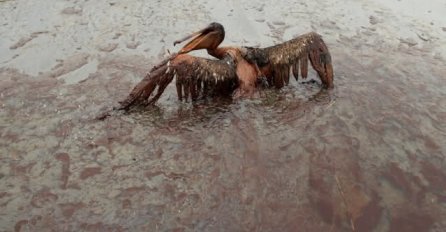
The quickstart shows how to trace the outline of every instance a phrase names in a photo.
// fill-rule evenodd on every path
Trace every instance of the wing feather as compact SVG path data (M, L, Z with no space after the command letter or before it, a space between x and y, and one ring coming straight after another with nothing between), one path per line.
M246 53L244 57L251 62L255 62L260 66L270 70L267 72L271 81L276 87L280 88L287 83L288 79L292 72L297 81L299 69L300 68L302 78L306 78L308 74L308 60L317 72L323 84L327 88L333 88L333 70L331 60L331 56L326 45L319 34L312 32L300 36L280 44L264 48L247 48ZM292 66L292 70L288 68ZM285 72L288 77L285 77Z
M152 104L158 100L166 88L175 77L176 79L176 89L179 100L186 100L190 99L195 100L200 96L223 94L229 94L234 90L238 83L234 63L230 57L220 60L214 60L183 54L179 55L173 54L152 68L150 72L135 86L126 99L120 102L121 106L119 109L124 110L129 110L131 106L143 104L143 105ZM201 88L202 84L206 87Z

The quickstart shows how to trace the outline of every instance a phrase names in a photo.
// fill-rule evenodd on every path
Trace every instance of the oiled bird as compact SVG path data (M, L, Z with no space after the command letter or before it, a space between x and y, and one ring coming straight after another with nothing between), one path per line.
M309 61L317 72L324 87L333 88L333 71L330 54L321 36L313 32L298 37L283 43L273 46L264 48L242 47L219 47L225 36L224 27L218 23L212 23L203 29L175 42L174 45L191 39L179 52L171 55L153 68L141 82L137 84L126 99L122 101L120 109L128 110L134 104L151 104L157 101L170 82L176 77L177 96L180 100L189 99L194 100L202 96L217 95L228 95L235 94L239 96L251 95L265 77L270 86L280 88L289 83L289 78L292 73L297 80L299 69L303 78L307 77ZM218 59L210 59L192 56L186 53L205 48L208 54Z

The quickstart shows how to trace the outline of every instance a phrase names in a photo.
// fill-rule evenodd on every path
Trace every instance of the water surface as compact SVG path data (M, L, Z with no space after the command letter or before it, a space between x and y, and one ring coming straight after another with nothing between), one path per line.
M442 231L446 226L446 87L443 37L446 33L437 20L432 25L422 17L418 20L395 14L393 9L367 2L361 5L349 1L315 4L311 1L290 9L274 5L227 2L232 7L220 8L219 1L204 2L196 1L185 7L173 3L100 1L80 3L42 1L40 5L26 1L0 2L3 17L9 17L2 30L0 82L0 150L0 230L9 231L365 231ZM284 89L263 91L260 97L251 99L203 101L192 104L177 102L174 87L170 86L155 107L135 110L129 114L116 114L104 121L95 121L94 117L124 98L137 81L162 57L172 41L210 21L221 21L227 28L227 44L272 44L313 29L323 34L332 53L335 71L335 88L329 91L321 89L317 83L293 83ZM322 14L316 11L321 4L330 10ZM196 20L190 26L186 22L192 18Z

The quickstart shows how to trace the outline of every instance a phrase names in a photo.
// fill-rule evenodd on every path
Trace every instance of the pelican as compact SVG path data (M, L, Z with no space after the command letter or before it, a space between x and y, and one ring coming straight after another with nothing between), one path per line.
M302 35L283 43L264 48L242 47L231 46L227 47L219 47L225 36L225 31L223 25L213 22L203 29L174 42L174 45L190 40L179 52L172 54L151 69L141 82L137 84L126 99L120 103L119 109L128 110L132 105L139 104L150 105L158 100L167 86L176 78L176 87L179 100L195 100L201 96L218 95L227 95L248 96L252 94L260 84L265 78L269 86L280 88L288 84L291 73L297 80L300 72L303 79L308 76L308 60L318 74L324 88L333 88L333 71L330 54L326 45L319 34L313 32ZM209 54L217 59L211 59L196 57L188 54L190 51L206 49Z

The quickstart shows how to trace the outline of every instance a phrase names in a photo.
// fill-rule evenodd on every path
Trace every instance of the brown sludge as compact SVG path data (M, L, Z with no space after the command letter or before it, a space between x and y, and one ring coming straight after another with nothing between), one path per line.
M333 232L356 231L443 231L446 226L446 93L445 89L446 23L444 0L418 1L414 0L394 1L378 0L348 1L236 1L194 0L193 4L180 4L176 1L110 0L86 1L15 0L0 3L0 231L329 231ZM114 112L105 121L92 120L101 112L125 98L154 65L166 58L166 50L179 51L171 43L192 30L206 26L211 21L219 21L227 28L226 39L222 45L269 46L282 43L310 31L318 31L329 48L335 73L333 90L324 90L311 60L317 53L307 55L307 79L302 78L299 60L287 65L298 78L280 89L268 88L252 98L200 98L201 93L214 93L212 82L179 83L184 102L178 101L175 79L167 86L155 105L150 107L132 107L131 113ZM256 59L260 69L267 64L267 56ZM118 44L114 50L101 51L101 45ZM197 51L187 55L210 58L206 52ZM125 46L132 42L141 44L133 50ZM65 14L69 7L80 13ZM286 65L271 70L287 71ZM251 78L254 68L243 74ZM192 94L199 99L191 103ZM149 100L157 94L157 86ZM324 72L333 72L328 65Z

